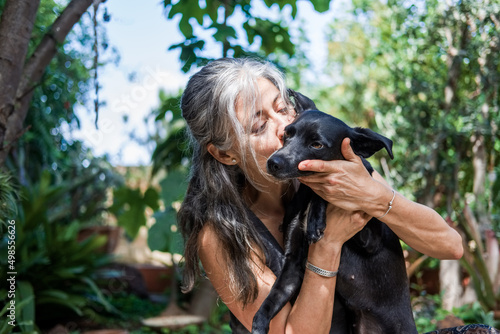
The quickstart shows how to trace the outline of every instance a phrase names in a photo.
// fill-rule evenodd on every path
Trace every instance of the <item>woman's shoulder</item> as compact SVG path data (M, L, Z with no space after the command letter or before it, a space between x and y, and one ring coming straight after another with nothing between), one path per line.
M214 260L218 262L222 259L226 259L232 256L226 248L223 242L220 237L220 233L212 224L206 223L202 228L199 233L198 238L198 253L202 262L213 262ZM264 257L264 252L258 247L252 247L253 251L248 255L253 258L253 262L257 261L261 262ZM202 264L205 266L205 263Z
M203 251L201 252L220 250L221 245L220 244L220 240L217 235L216 231L212 224L206 223L202 228L199 233L198 238L199 251Z
M205 272L214 284L214 280L227 276L228 272L227 263L228 257L228 253L225 251L214 227L209 224L205 224L198 235L198 254Z

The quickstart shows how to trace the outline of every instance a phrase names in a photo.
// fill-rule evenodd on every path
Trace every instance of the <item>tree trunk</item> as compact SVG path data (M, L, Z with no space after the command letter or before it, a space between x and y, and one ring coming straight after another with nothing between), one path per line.
M486 206L484 203L485 199L485 189L487 170L487 156L485 146L485 139L483 135L478 133L478 134L472 137L471 141L473 145L473 162L474 176L473 191L476 201L476 212L480 227L480 232L483 232L490 227L491 224Z
M454 27L446 27L444 31L448 44L447 56L448 76L446 85L444 89L443 111L448 114L452 108L455 101L458 87L457 86L462 70L463 55L462 50L465 50L470 40L469 31L469 20L461 21L461 25L458 29ZM440 263L440 274L439 276L441 289L443 294L443 309L451 311L454 307L458 307L462 305L464 298L464 291L461 285L461 274L459 261L455 260L442 260ZM448 208L448 213L450 213L451 201L455 199L456 188L453 192L449 191L447 195ZM446 138L446 134L439 136L436 146L437 151L443 149L443 144ZM447 14L453 17L455 9L461 15L462 6L458 5L459 6L453 9Z
M0 152L4 151L8 142L5 137L9 126L8 122L9 118L15 111L15 98L17 89L20 82L28 47L40 0L7 0L5 4L0 23ZM4 161L0 160L0 167Z
M40 80L46 68L57 52L57 45L63 43L66 37L74 25L79 21L81 17L94 2L98 4L106 0L72 0L57 19L56 19L48 33L46 33L42 40L23 68L22 63L20 65L21 72L16 72L17 80L9 95L11 109L8 114L2 110L1 115L6 115L5 119L0 117L0 167L4 163L9 151L10 145L18 139L23 134L23 124L27 114L32 96L34 87ZM30 35L21 47L27 48ZM34 18L30 25L29 35L31 34ZM8 0L7 3L12 2L18 3L18 0ZM5 125L2 135L2 120ZM25 56L18 58L24 60ZM11 29L6 29L9 34ZM0 99L0 107L3 105ZM7 55L12 56L8 51ZM26 24L27 20L22 21ZM3 87L1 81L0 87ZM2 142L7 144L1 145ZM0 35L2 39L4 35Z
M464 288L462 286L462 281L461 268L459 260L440 260L440 285L442 292L442 307L444 310L453 311L453 308L460 307L464 305L472 303L478 299L471 283Z

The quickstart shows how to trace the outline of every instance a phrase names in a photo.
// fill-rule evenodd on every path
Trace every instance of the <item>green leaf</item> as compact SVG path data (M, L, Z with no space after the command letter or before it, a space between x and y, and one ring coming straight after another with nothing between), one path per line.
M117 217L118 225L123 227L128 235L132 238L136 237L140 227L146 225L145 209L148 206L155 210L159 209L159 195L158 191L151 187L147 189L142 196L140 189L131 189L125 186L114 190L114 204L108 209Z
M179 1L174 5L170 7L168 17L171 18L180 12L188 21L190 18L195 18L201 26L203 23L203 10L200 8L198 0L182 0L184 1ZM167 8L168 5L164 7Z
M180 170L174 170L169 173L160 183L162 189L161 194L162 199L166 206L170 206L172 203L181 199L185 193L187 188L187 172Z
M227 41L228 38L237 38L236 30L233 27L221 24L215 23L213 24L212 24L210 28L214 28L217 30L216 31L213 35L213 36L216 41L223 42Z
M8 323L7 319L3 318L4 319L0 320L0 334L7 334L11 333L12 329L12 326ZM7 305L4 307L7 308Z
M151 187L146 190L146 191L144 195L144 203L148 206L154 210L158 210L159 206L159 194L157 190Z
M325 12L329 10L330 0L310 0L313 5L315 10L321 13Z
M179 23L179 28L183 35L187 38L191 38L194 36L193 33L193 29L189 21L189 17L187 17L184 14Z
M248 41L251 46L254 42L254 39L256 35L256 32L254 28L254 25L251 25L248 21L243 24L243 27L246 32Z
M69 294L61 290L53 289L45 289L47 290L43 290L40 294L40 298L51 298L65 300L69 299Z
M165 178L160 182L161 188L161 197L165 205L165 210L161 212L156 212L153 216L155 219L155 224L150 228L148 238L148 244L151 249L175 253L182 254L183 250L183 242L182 237L177 227L177 215L172 206L174 202L182 199L186 191L187 185L187 171L179 169L169 172Z
M221 4L219 0L205 0L206 4L205 13L208 14L208 15L212 22L217 22L218 12L218 10Z
M255 25L248 27L250 31L254 34L260 36L262 40L261 45L261 49L268 55L274 52L278 49L283 50L291 56L294 54L294 46L290 40L290 36L287 29L283 27L278 23L273 22L269 20L265 19L255 18Z
M73 294L69 294L60 290L42 290L37 296L37 304L41 305L44 304L55 304L63 306L68 308L74 311L77 315L82 316L84 315L83 311L83 307L87 304L87 298L85 297Z
M167 208L164 212L158 212L154 214L155 224L150 228L148 238L148 244L151 250L157 250L174 254L183 254L183 240L181 235L177 228L176 221L177 218L175 210L171 208Z
M198 50L202 50L204 46L205 42L203 40L199 40L195 37L192 37L181 43L170 46L168 50L172 50L177 48L181 49L180 59L184 64L181 71L187 72L191 69L192 65L200 63L205 59L198 56L195 51Z
M88 277L81 277L82 281L93 291L96 296L99 303L105 307L106 311L111 312L119 313L119 311L111 304L109 302L103 294L100 289L92 279Z
M146 224L146 220L144 212L144 205L133 205L118 218L118 224L123 227L128 235L133 239L136 237L141 226L143 226Z
M168 19L172 19L176 14L183 14L183 10L184 8L182 2L183 1L179 1L177 4L173 5L172 6L170 0L169 3L165 5L165 7L168 11ZM169 7L171 8L168 8Z
M280 0L278 1L266 0L264 1L266 5L269 8L277 4L279 7L281 12L287 5L289 5L293 8L292 9L291 15L294 19L297 13L297 4L296 6L297 1L295 0Z
M85 266L77 266L75 267L65 267L54 270L54 273L62 278L70 279L71 278L78 277L78 275L83 273L87 270Z
M35 306L34 293L33 288L30 282L24 281L17 281L16 298L16 313L19 317L17 320L19 325L23 332L34 332L35 314Z

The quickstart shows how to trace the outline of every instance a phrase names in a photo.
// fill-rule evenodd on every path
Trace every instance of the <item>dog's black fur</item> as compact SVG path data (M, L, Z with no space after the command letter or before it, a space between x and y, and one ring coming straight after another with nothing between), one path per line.
M404 259L399 239L384 223L373 217L363 229L343 245L337 282L332 329L334 333L392 334L417 333L410 304L409 288ZM366 159L384 147L392 158L392 141L368 129L350 127L337 118L318 111L313 101L301 94L290 90L290 94L294 99L298 116L294 122L285 128L284 146L268 159L267 166L269 173L279 179L288 179L311 174L297 170L297 166L302 161L311 159L328 160L344 159L341 152L341 144L344 138L350 137L352 150L362 158L364 165L371 174L373 169ZM322 237L326 222L326 202L305 185L301 185L297 193L287 207L283 224L285 240L285 261L282 272L277 278L268 296L254 317L252 332L258 334L267 333L271 319L276 315L287 302L296 298L302 282L309 243L318 241Z

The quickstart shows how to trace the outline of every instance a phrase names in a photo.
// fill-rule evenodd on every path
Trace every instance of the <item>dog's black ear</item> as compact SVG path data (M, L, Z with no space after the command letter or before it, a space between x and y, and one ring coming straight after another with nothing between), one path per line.
M384 148L386 149L391 159L393 159L393 155L392 148L393 142L389 139L369 129L357 127L357 128L352 129L350 137L351 141L351 146L354 152L358 155L362 156L363 158L367 158L371 156L375 153Z
M291 98L292 96L295 102L295 109L298 114L306 110L317 110L317 108L314 102L309 98L302 94L291 89L288 89L288 93Z

